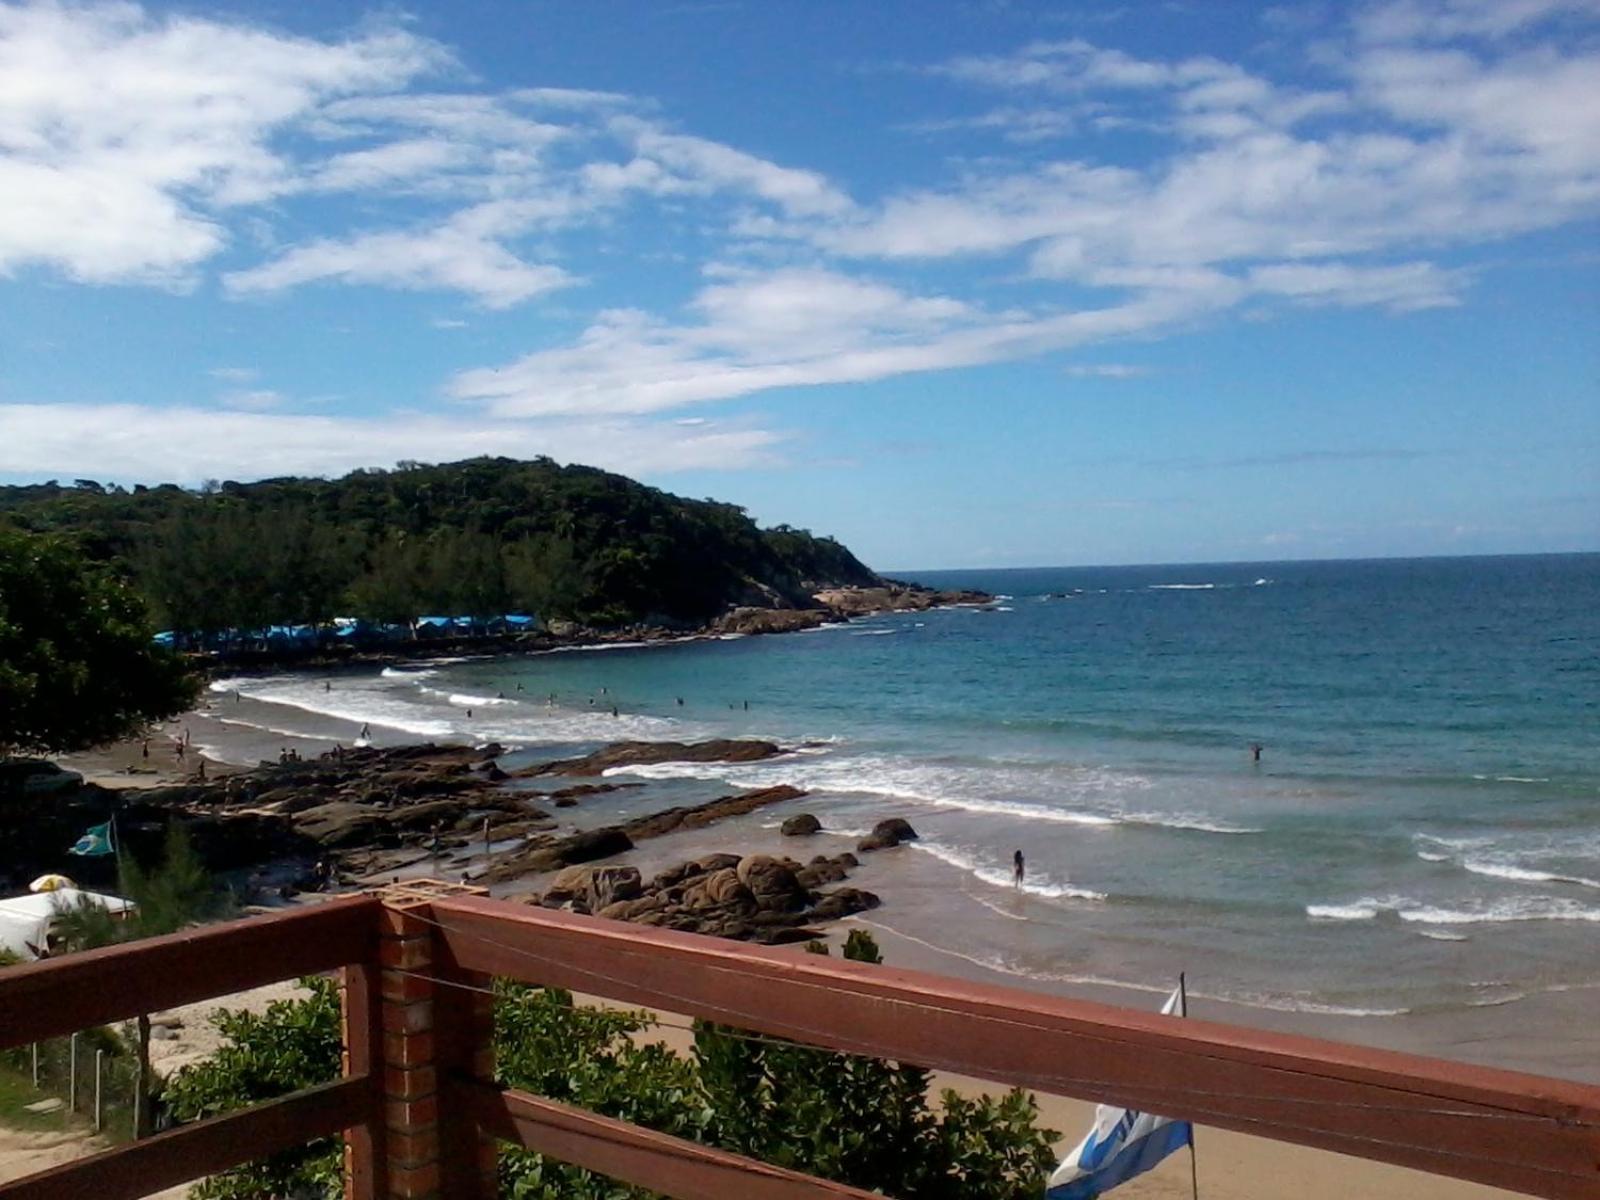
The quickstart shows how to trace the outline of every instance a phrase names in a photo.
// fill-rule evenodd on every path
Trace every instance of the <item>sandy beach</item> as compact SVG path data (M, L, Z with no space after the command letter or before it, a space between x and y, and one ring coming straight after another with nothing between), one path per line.
M1279 1012L1201 1001L1193 1010L1208 1019L1265 1027L1557 1074L1584 1074L1573 1064L1600 1064L1600 1028L1583 1018L1586 997L1554 994L1540 999L1549 1009L1542 1024L1522 1028L1513 1060L1497 1053L1496 1025L1505 1018L1494 1009L1403 1022ZM1273 1200L1291 1194L1302 1200L1403 1196L1408 1200L1480 1200L1508 1193L1342 1156L1203 1127L1197 1133L1199 1194L1211 1200ZM216 705L163 725L151 738L148 759L139 740L72 757L66 764L105 786L137 787L189 778L197 771L196 743L206 743L208 772L237 770L242 763L276 755L271 744L281 737L305 754L318 754L338 728L307 730L302 738L224 723ZM856 921L870 929L893 965L1016 986L1024 982L894 929L895 912L939 904L939 894L927 876L908 872L910 850L870 856L853 882L883 893L883 910L833 926L829 937L838 941ZM772 853L794 852L793 843L780 837L768 819L664 838L624 857L647 872L714 849ZM280 985L238 997L204 1002L170 1015L175 1037L152 1044L157 1067L167 1071L202 1057L212 1049L205 1014L218 1007L262 1007L294 986ZM0 1180L98 1147L87 1134L42 1135L6 1132L0 1142ZM1117 1193L1133 1200L1174 1200L1191 1194L1190 1159L1181 1153ZM1041 1124L1062 1131L1061 1152L1077 1142L1094 1118L1091 1102L1040 1094ZM1157 1002L1147 993L1119 987L1029 980L1024 987L1144 1008ZM935 1084L965 1093L1001 1090L980 1081L941 1075ZM683 1050L688 1035L670 1027L650 1033ZM822 838L807 848L835 852L834 838ZM175 748L187 728L191 747L180 759Z

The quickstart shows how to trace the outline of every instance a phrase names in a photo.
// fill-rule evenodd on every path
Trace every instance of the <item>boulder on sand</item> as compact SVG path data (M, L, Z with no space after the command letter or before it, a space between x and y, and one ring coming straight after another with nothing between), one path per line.
M874 828L869 836L858 843L858 850L865 852L896 846L907 840L916 840L918 836L908 822L899 818L891 818L879 822Z
M821 831L822 827L819 820L813 814L803 813L787 818L781 825L781 834L785 836L804 836L814 834Z
M594 913L614 903L636 899L642 894L642 878L639 869L629 866L600 866L592 869L588 885L589 907Z
M797 880L795 864L766 855L750 855L741 859L736 870L739 881L745 885L754 896L759 907L771 911L793 911L805 908L809 900L806 890Z

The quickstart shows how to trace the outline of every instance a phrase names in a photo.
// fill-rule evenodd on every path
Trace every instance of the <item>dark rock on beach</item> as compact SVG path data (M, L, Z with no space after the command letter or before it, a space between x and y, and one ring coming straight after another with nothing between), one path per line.
M725 818L745 814L761 807L798 798L806 793L786 785L718 798L700 805L676 807L636 818L619 826L609 826L564 837L550 837L526 845L495 861L484 875L489 882L506 881L576 863L587 862L632 848L636 842L688 829L702 828Z
M515 773L520 777L530 778L552 775L577 776L597 776L612 768L670 762L706 762L741 763L765 760L783 753L783 749L773 742L755 740L716 739L697 743L665 742L617 742L586 756L538 764Z
M783 836L805 836L820 832L822 828L820 821L813 814L803 813L788 818L783 822L780 831Z
M879 822L868 836L860 841L857 847L858 851L865 852L894 847L908 840L916 840L918 836L908 822L899 818L892 818Z
M646 925L769 944L811 940L818 936L814 923L835 920L876 907L880 900L870 892L848 887L823 894L806 885L805 879L840 880L856 861L850 854L831 860L820 857L804 868L792 860L763 855L739 856L719 853L673 867L644 884L632 867L576 866L557 873L541 895L527 896L527 902Z

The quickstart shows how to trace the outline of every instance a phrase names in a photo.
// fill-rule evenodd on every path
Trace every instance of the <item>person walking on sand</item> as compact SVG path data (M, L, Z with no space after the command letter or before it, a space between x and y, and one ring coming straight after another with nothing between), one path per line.
M1016 849L1013 856L1013 879L1014 887L1021 888L1025 877L1025 864L1024 855L1022 849Z
M364 723L360 730L359 737L362 740L370 740L371 734L370 727L368 724Z

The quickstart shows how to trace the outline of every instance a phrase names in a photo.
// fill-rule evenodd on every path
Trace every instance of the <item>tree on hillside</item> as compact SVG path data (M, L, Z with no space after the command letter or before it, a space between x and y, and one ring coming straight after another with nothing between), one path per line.
M8 753L65 751L102 743L132 733L147 722L183 711L193 700L197 686L176 656L153 645L146 610L135 594L104 570L90 565L65 540L0 530L0 757Z

